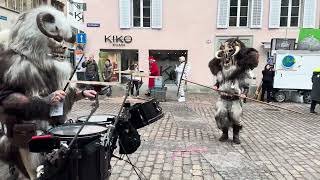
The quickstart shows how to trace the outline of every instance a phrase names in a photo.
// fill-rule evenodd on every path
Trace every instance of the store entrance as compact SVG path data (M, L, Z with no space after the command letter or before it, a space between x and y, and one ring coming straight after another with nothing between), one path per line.
M111 81L116 82L124 83L127 82L127 75L126 75L120 72L130 69L128 68L133 64L138 64L138 50L123 50L105 49L101 49L99 55L99 64L98 62L100 77L102 77L102 74L105 70L105 63L108 58L110 60L113 67L113 76L111 80Z
M164 85L165 84L177 84L175 77L176 77L175 70L176 64L177 66L179 65L179 61L178 60L180 56L185 56L186 59L188 59L188 51L186 50L149 50L149 56L153 56L158 64L159 70L160 70L160 74L163 78Z

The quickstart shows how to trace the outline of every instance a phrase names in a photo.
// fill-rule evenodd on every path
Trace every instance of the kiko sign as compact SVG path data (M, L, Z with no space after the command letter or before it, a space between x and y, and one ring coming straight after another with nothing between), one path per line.
M108 35L110 36L105 36L105 43L109 43L113 45L114 46L125 46L126 44L130 44L133 40L132 36L127 35L125 36L124 36L120 35L122 36L114 35Z

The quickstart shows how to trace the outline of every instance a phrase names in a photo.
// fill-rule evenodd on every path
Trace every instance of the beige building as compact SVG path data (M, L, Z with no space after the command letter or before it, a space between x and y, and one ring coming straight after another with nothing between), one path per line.
M113 60L119 70L124 70L133 62L139 62L140 67L146 70L148 69L148 56L155 56L163 70L171 66L171 70L177 62L178 56L186 55L192 67L190 79L203 84L212 85L213 79L208 67L209 60L213 58L215 51L221 42L228 38L237 37L244 41L247 46L256 48L260 53L260 65L254 72L259 82L261 78L261 71L267 60L268 50L272 38L298 38L300 28L318 28L320 20L320 3L316 0L203 0L199 1L181 0L110 0L106 3L99 0L86 0L87 6L85 17L87 39L87 52L95 54L97 60L109 58Z

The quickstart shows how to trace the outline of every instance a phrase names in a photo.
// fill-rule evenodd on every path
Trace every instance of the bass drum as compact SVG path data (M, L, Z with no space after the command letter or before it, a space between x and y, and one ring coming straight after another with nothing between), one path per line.
M160 119L164 116L164 112L163 114L162 109L159 105L159 102L154 99L144 103L138 103L131 106L129 111L131 116L129 120L129 121L133 126L134 128L138 129L146 126Z

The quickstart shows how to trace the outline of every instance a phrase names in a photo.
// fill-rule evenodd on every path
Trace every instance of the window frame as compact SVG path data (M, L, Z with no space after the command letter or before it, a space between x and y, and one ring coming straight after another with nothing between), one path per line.
M303 0L299 0L299 4L298 8L299 6L298 18L298 22L297 26L291 26L291 19L292 15L291 14L293 6L292 8L292 1L294 0L287 0L289 1L288 8L288 12L287 16L281 16L281 10L283 6L282 5L282 0L281 0L280 9L280 15L279 19L280 17L279 26L281 28L298 28L304 23L301 23L302 13L303 4ZM287 17L287 25L285 26L281 26L281 17Z
M145 6L144 7L144 3L143 1L145 0L140 0L140 26L134 26L134 8L133 3L134 5L133 1L135 0L131 0L131 27L134 28L148 28L146 29L152 28L152 23L151 25L152 19L152 0L148 0L150 1L150 7L149 5L150 11L150 17L149 15L150 22L150 26L148 27L143 26L144 22L144 15L143 10Z
M246 15L247 21L246 26L240 26L241 10L241 0L237 0L237 11L236 22L236 26L230 26L230 21L231 7L235 7L236 6L231 6L231 0L229 0L230 2L229 9L228 26L228 27L235 28L244 28L249 27L250 23L249 21L250 21L251 4L251 0L248 0L248 4L247 6L243 6L243 7L247 7L247 17ZM234 17L236 16L231 16Z

